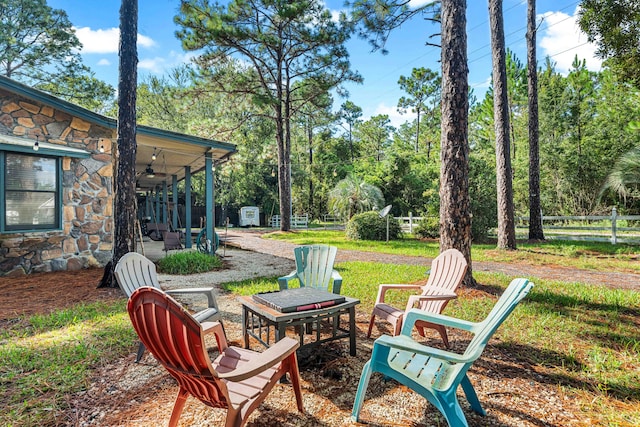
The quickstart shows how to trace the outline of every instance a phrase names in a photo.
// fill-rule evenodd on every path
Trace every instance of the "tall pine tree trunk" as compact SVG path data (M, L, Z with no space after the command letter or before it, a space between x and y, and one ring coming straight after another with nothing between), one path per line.
M538 98L538 82L536 52L536 0L528 0L527 21L527 53L528 63L527 67L528 79L528 101L529 119L528 123L529 145L529 240L544 240L541 206L540 189L539 133Z
M122 0L120 11L119 77L118 88L117 152L115 156L114 193L114 244L111 271L110 286L117 286L113 276L113 269L120 258L131 250L135 237L136 202L135 185L136 179L135 172L136 146L136 99L137 77L137 26L138 0Z
M471 215L468 177L469 173L468 116L468 76L466 22L466 0L442 0L442 8L441 64L442 62L441 145L440 195L440 251L452 248L461 250L469 265L464 281L465 286L475 286L475 281L472 275L471 252Z
M494 102L494 120L496 139L496 168L497 190L498 220L498 249L516 249L514 210L511 161L510 154L509 115L507 84L506 59L502 5L502 0L489 0L489 13L491 34Z
M311 116L307 116L307 136L308 140L309 160L309 191L308 200L309 202L308 211L313 219L314 216L314 203L315 197L314 197L313 174L313 131L312 120Z

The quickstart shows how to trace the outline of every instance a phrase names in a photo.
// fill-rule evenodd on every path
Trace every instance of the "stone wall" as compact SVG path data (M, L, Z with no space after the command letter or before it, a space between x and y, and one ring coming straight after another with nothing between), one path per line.
M0 89L0 133L31 138L40 137L40 141L86 150L91 153L91 157L83 159L62 157L62 230L46 232L14 233L0 234L0 276L16 276L38 272L62 270L76 270L94 266L103 267L111 258L113 235L113 187L112 142L115 138L115 131L89 122L49 106L36 103ZM104 154L98 149L104 146Z

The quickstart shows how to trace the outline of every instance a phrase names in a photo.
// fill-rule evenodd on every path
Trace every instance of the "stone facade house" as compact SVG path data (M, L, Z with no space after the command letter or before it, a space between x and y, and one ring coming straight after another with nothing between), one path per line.
M0 276L12 277L32 273L103 266L112 258L114 185L114 163L117 120L90 111L4 77L0 77ZM162 194L162 200L169 201L169 185L173 190L173 197L177 198L177 181L190 178L191 174L210 166L206 173L211 173L211 165L235 152L234 145L138 125L136 169L137 188L145 194ZM158 163L157 158L162 158L162 173L157 173Z

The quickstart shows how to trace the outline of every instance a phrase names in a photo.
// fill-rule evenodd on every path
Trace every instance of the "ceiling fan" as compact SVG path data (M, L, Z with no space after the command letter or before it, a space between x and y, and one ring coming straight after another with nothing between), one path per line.
M146 176L148 178L160 177L161 178L166 176L166 174L165 173L155 172L150 163L146 168L144 172L144 176Z

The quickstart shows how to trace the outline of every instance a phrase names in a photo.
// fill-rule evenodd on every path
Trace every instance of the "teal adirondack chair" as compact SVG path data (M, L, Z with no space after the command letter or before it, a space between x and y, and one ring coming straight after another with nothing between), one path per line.
M414 309L409 311L401 330L401 335L393 337L385 335L375 340L371 358L364 366L358 387L352 411L352 420L358 421L371 374L377 372L394 379L423 396L437 408L445 417L450 427L467 427L468 423L458 401L456 390L461 386L473 411L481 415L486 414L466 373L472 365L481 355L492 335L517 305L529 292L534 285L526 279L514 279L510 284L487 317L483 321L476 323ZM459 354L426 346L417 342L410 337L415 322L420 320L426 321L471 332L474 336L463 354Z
M333 267L337 251L336 246L322 245L297 246L294 250L296 269L288 275L278 278L278 281L280 290L287 289L291 280L298 279L301 287L310 287L322 289L340 295L342 283L342 277Z

